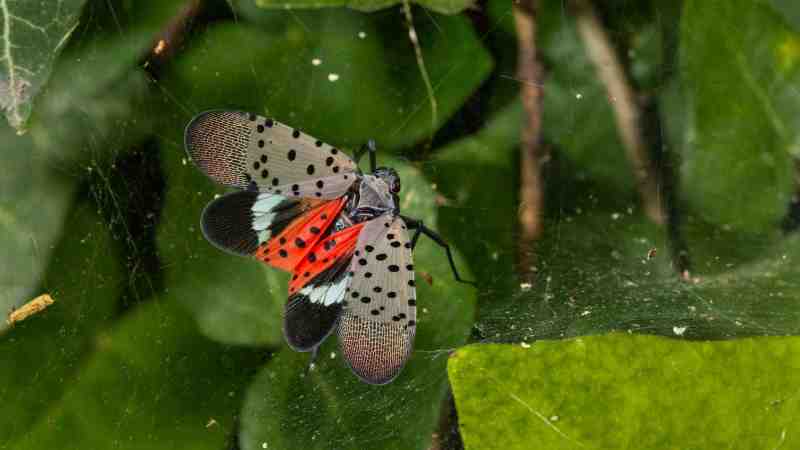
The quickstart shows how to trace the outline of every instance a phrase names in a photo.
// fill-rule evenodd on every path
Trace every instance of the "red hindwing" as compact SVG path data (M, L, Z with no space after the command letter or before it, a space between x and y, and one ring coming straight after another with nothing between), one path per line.
M317 243L322 235L333 222L345 204L346 198L342 197L337 199L322 203L298 217L287 226L279 235L274 237L258 248L255 257L272 266L292 273L295 268L301 262Z
M360 223L344 229L325 238L317 243L295 268L293 272L294 274L289 284L289 295L293 294L299 290L309 281L322 272L330 267L339 259L348 257L352 254L364 223Z

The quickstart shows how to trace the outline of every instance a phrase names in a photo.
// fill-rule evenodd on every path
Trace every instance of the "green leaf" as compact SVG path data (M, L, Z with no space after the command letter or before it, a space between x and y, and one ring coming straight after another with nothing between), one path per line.
M418 276L418 323L414 354L400 376L389 385L374 386L363 383L347 368L338 350L335 336L331 337L321 349L316 367L305 377L308 353L297 353L285 348L262 370L248 392L243 410L240 443L243 449L326 449L330 448L355 449L427 449L438 420L447 385L445 374L446 355L449 350L464 343L473 319L476 293L472 287L455 282L443 251L432 242L422 237L413 255L418 273L425 272L432 277L432 286ZM403 182L402 209L404 214L423 219L428 226L436 228L437 222L434 194L428 184L418 171L401 162L381 160L382 164L396 168ZM461 258L456 257L456 262L463 276L469 276Z
M799 134L793 125L800 117L800 92L796 88L800 78L800 34L788 28L772 9L763 3L737 0L733 1L688 1L684 7L681 31L681 73L690 106L685 138L687 143L682 170L682 189L692 208L712 223L752 232L776 227L785 212L794 188L792 156L800 155Z
M459 349L448 361L448 370L457 406L460 428L466 449L528 449L532 442L546 449L691 448L792 448L798 441L793 424L800 411L795 380L800 364L800 342L796 337L748 339L718 342L693 342L649 336L612 334L561 341L539 341L527 348L508 345L474 345Z
M17 137L9 126L3 125L0 129L0 150L3 154L3 169L0 173L0 249L0 284L2 288L0 295L0 311L4 313L33 299L51 255L51 250L61 235L63 221L67 213L76 184L75 180L65 176L39 153L34 150L30 137ZM0 324L0 331L6 327L5 319Z
M288 0L255 0L256 5L263 8L294 9L314 8L346 7L361 11L370 12L390 7L395 5L402 4L402 0ZM456 14L474 5L474 0L416 0L413 2L433 11L444 14Z
M2 21L2 33L0 37L0 108L4 109L8 123L19 131L23 131L26 122L30 114L33 101L49 77L53 60L77 26L81 9L86 0L60 0L57 4L48 6L33 2L13 2L9 0L0 0L0 17Z
M182 121L188 121L191 115L206 109L227 107L261 113L296 127L336 146L355 148L373 138L381 149L409 147L431 134L430 106L410 42L397 36L408 36L404 24L399 15L386 13L367 15L345 10L322 10L314 12L251 11L244 17L258 22L261 27L245 23L214 26L175 65L163 79L162 86L183 105L190 105L191 111L182 110ZM488 75L492 62L465 18L458 16L419 16L417 30L438 105L437 128L445 122Z
M800 30L800 8L797 3L792 0L768 0L769 3L797 30Z
M226 444L233 429L233 418L241 398L243 385L250 371L245 352L228 350L201 337L194 328L193 321L169 295L151 301L130 314L111 330L97 337L95 354L81 368L80 376L68 383L66 392L60 402L41 413L38 425L15 443L14 449L64 448L65 444L72 448L90 448L165 449L184 448L218 450Z
M231 255L218 249L205 240L200 230L200 216L205 205L223 191L189 161L182 147L174 144L182 138L177 129L173 139L163 139L161 145L167 184L166 197L157 233L158 253L164 267L164 282L169 294L179 300L194 316L202 333L217 341L230 344L275 346L282 342L281 327L281 315L287 294L288 276L254 259Z
M107 226L99 217L91 203L82 201L66 215L63 236L57 244L48 242L43 247L42 240L51 239L42 229L34 234L42 251L55 247L43 261L50 261L44 279L36 285L42 291L49 293L55 301L50 307L0 334L0 400L5 406L6 414L0 414L0 448L20 448L15 445L45 413L70 387L69 380L80 374L85 360L96 344L95 334L103 329L112 321L124 282L123 270ZM37 206L42 220L46 220L44 212L51 208L44 197L31 201L31 206ZM58 238L62 229L62 217L52 225ZM17 262L22 270L26 264L21 257ZM29 242L30 237L24 237L21 241Z

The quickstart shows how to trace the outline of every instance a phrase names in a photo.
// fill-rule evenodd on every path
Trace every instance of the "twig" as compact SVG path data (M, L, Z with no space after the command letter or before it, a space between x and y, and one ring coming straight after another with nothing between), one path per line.
M647 146L642 138L640 119L641 113L634 91L627 79L622 66L614 51L609 38L589 0L569 0L576 22L577 28L586 47L588 56L596 68L600 80L604 85L616 118L618 130L628 159L633 167L636 184L646 215L657 224L664 224L666 217L659 189L659 180L658 173L649 155Z
M416 62L426 88L431 110L431 126L430 135L426 145L427 150L432 144L435 131L438 120L438 105L434 94L434 90L426 67L419 41L413 22L413 17L409 0L403 0L402 7L408 29L409 37L415 52Z
M519 260L522 273L526 273L531 265L530 256L530 249L534 241L541 235L543 228L542 220L543 198L540 167L541 151L540 141L541 129L541 103L542 97L541 68L537 58L536 35L536 24L537 0L521 0L513 7L518 39L518 78L520 82L520 94L527 117L527 121L521 133L520 178L520 203L519 217L521 229L520 256Z
M144 68L155 77L158 72L177 52L181 45L184 41L192 24L202 11L203 4L203 0L189 0L157 35L148 51L142 58Z

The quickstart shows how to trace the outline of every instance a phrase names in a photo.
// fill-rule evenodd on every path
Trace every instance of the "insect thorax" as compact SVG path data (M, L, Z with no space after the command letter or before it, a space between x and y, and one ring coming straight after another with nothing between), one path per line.
M337 221L335 228L343 228L352 224L366 221L387 213L392 212L399 215L399 204L397 200L397 196L391 192L389 187L383 179L374 175L362 175L357 183L355 183L348 195L349 198L341 221Z

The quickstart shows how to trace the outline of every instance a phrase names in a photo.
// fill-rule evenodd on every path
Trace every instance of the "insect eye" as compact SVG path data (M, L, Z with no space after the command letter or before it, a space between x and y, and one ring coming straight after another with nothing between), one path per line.
M401 185L399 181L396 181L392 184L391 189L392 193L396 194L400 192L401 188Z

